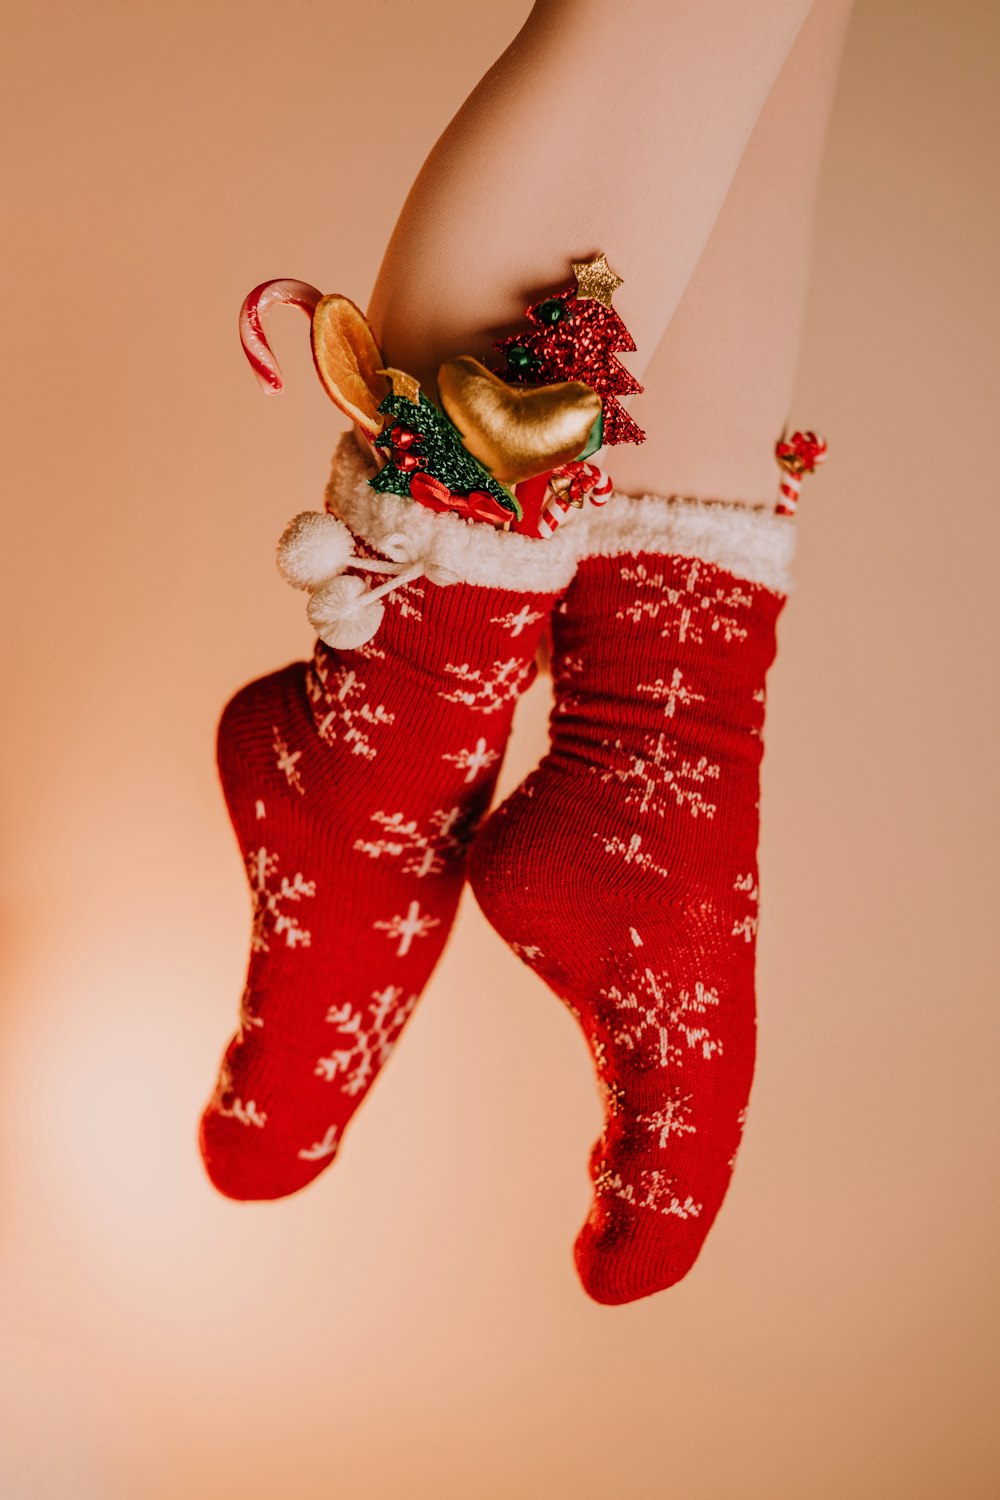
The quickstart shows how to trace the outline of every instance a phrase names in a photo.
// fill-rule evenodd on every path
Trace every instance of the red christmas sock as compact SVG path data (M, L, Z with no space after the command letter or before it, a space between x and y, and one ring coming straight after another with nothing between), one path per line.
M331 649L319 642L312 663L297 663L245 687L225 709L219 731L219 769L254 900L252 947L238 1030L225 1053L215 1092L201 1119L200 1144L208 1174L230 1198L275 1198L301 1189L333 1160L347 1124L384 1064L445 944L463 882L467 842L492 795L517 698L533 678L536 645L557 593L568 581L575 562L558 537L541 543L371 491L368 469L348 437L339 450L328 506L348 523L365 556L421 556L439 583L422 577L387 595L379 632L356 649ZM344 574L315 612L337 605L337 589L357 592L362 581Z
M578 1270L589 1295L606 1304L626 1302L668 1287L689 1271L725 1196L746 1114L755 1058L754 952L757 923L758 786L765 675L773 655L792 538L791 521L762 511L684 501L615 498L591 523L591 550L553 617L555 703L550 753L477 835L469 875L488 920L577 1015L594 1055L606 1108L606 1125L592 1155L593 1207L575 1247Z

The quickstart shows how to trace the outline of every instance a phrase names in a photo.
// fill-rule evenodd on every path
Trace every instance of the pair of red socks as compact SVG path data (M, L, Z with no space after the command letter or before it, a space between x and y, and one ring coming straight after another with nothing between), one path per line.
M690 1269L724 1198L743 1127L754 1067L758 799L765 684L791 551L791 522L768 511L679 500L618 497L544 542L495 532L450 515L420 514L464 559L457 582L419 580L388 594L378 635L353 651L317 645L315 656L247 686L227 706L219 730L219 771L248 874L253 904L252 950L239 1023L201 1122L200 1147L212 1182L233 1199L275 1198L300 1190L334 1160L349 1121L391 1052L443 949L466 877L494 928L576 1014L593 1053L607 1118L591 1158L593 1207L575 1246L583 1286L599 1302L623 1303L670 1286ZM555 697L549 754L504 805L486 817L519 694L532 682L537 643L551 628ZM339 451L327 505L371 553L381 553L398 518L375 506L364 463L347 438Z

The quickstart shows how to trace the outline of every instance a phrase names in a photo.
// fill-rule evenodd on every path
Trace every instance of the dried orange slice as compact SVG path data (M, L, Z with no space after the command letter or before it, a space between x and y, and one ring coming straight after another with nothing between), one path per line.
M388 380L380 372L383 360L369 325L361 310L347 297L334 294L324 296L317 305L312 321L312 346L314 361L323 386L334 403L370 437L377 436L383 425L383 419L376 409L391 389Z

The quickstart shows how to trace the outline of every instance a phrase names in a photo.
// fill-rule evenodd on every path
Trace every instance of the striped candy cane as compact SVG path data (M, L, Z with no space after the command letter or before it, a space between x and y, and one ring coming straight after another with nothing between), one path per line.
M803 476L815 471L827 458L827 445L825 440L815 432L796 431L789 439L782 439L776 444L775 455L782 474L776 512L781 515L795 515Z
M266 337L265 322L270 309L276 305L289 305L298 307L311 319L322 296L318 289L306 283L292 279L279 279L260 284L247 295L240 310L239 323L241 342L247 358L260 385L268 393L280 392L284 386L280 369Z
M613 484L609 476L596 465L580 462L566 465L554 473L553 478L558 480L557 484L550 483L546 498L538 521L538 536L544 538L552 536L572 508L580 508L585 497L591 503L598 506L604 505L613 493Z

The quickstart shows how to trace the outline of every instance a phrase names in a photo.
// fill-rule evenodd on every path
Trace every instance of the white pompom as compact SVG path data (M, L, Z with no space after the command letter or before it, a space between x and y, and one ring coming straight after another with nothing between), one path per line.
M295 588L314 589L343 571L353 558L353 537L346 525L336 517L322 512L304 512L293 518L282 535L277 548L277 566L283 578Z
M384 606L380 599L369 603L359 602L368 591L365 581L354 575L344 575L325 582L312 594L307 607L307 615L311 624L325 644L334 649L353 649L366 643L376 634L384 614Z

